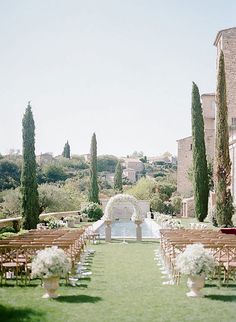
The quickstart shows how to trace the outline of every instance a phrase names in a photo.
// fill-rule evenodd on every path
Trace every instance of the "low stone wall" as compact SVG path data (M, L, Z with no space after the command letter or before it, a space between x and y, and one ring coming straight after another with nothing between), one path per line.
M7 227L13 227L18 230L20 229L20 222L22 218L23 217L15 217L13 218L1 219L0 222L0 228ZM54 212L50 213L40 214L39 217L41 220L46 218L50 216L56 217L58 219L62 218L60 217L65 217L75 215L79 215L79 211L71 211L67 212Z
M79 215L80 215L80 212L78 211L70 211L66 212L59 212L43 213L39 215L40 219L44 219L50 216L52 216L58 219L62 218L60 217L64 217L64 218L68 216Z
M0 222L0 228L7 227L13 227L17 232L20 228L20 222L22 218L23 217L16 217L14 218L1 219Z

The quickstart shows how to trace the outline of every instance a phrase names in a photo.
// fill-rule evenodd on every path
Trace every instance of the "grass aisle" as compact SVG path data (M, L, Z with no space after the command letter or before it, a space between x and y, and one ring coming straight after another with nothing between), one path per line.
M236 286L219 288L212 282L207 284L204 290L205 298L199 299L188 299L185 294L187 290L185 280L181 280L181 285L177 286L163 285L159 270L154 260L154 250L157 246L155 242L150 242L122 244L116 242L109 244L102 244L93 246L96 250L92 265L93 274L91 278L84 279L79 287L60 287L61 297L56 300L50 300L40 299L43 292L41 286L23 287L0 287L0 320L4 322L11 321L28 321L57 322L61 321L68 322L72 321L87 322L184 322L190 321L227 322L235 321L236 303Z

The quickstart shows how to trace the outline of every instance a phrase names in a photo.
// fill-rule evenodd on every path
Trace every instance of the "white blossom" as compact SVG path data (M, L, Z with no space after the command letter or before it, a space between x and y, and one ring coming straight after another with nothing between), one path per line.
M39 251L34 259L33 258L32 265L32 277L45 277L60 276L64 276L68 273L71 268L71 262L62 249L57 248L57 246L54 246L50 248L46 248L43 250Z
M216 264L213 256L210 252L206 250L202 244L198 243L196 244L188 245L183 253L179 254L176 259L176 264L177 270L186 275L196 275L207 274L214 270Z

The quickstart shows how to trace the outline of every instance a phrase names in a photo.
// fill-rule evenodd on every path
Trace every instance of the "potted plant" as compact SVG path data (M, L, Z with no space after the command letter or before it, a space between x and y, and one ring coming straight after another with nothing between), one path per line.
M50 248L46 248L43 250L39 251L35 257L32 262L32 277L39 277L43 279L43 286L47 292L42 298L55 298L59 296L56 293L57 288L59 287L59 283L60 277L66 276L71 269L71 265L70 261L62 249L57 248L57 246L54 246Z
M74 227L75 221L75 217L72 215L70 216L65 217L65 221L67 222L67 227L72 228Z
M214 270L216 264L213 256L210 252L206 250L202 244L198 243L196 244L188 245L183 253L179 254L176 259L176 266L178 271L183 274L188 276L187 285L191 290L186 295L189 297L201 297L202 295L199 291L204 287L205 281L205 276Z

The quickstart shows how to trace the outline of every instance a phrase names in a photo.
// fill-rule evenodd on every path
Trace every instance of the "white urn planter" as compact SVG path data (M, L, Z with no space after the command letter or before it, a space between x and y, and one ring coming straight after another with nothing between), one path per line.
M203 274L201 275L191 275L189 276L187 281L187 285L190 290L191 291L185 294L189 297L203 297L202 293L200 292L203 287L204 287L205 283L205 275Z
M67 220L67 227L70 228L74 228L75 226L74 227L75 223L75 220Z
M43 298L57 298L59 296L56 292L59 287L59 283L60 277L56 276L52 276L54 277L43 278L43 288L44 288L46 292L42 297Z

